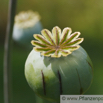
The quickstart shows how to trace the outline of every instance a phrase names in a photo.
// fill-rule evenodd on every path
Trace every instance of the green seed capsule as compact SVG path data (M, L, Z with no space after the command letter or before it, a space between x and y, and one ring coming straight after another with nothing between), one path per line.
M17 15L15 17L15 22L13 30L13 40L17 42L19 44L24 46L31 47L30 41L33 39L33 34L35 33L39 34L42 29L42 25L40 21L40 14L39 16L38 12L28 11L23 11L21 12Z
M77 39L76 33L75 32L73 35L69 36L66 40L60 39L59 47L57 48L55 48L55 50L58 49L57 55L56 52L51 52L51 55L49 52L49 57L46 53L47 51L44 52L45 49L43 48L44 50L40 52L34 50L35 48L31 51L26 61L25 66L25 76L30 87L34 90L37 95L41 97L50 101L58 102L60 99L60 95L63 95L82 94L87 90L90 85L93 78L92 63L88 55L84 49L80 46L75 44L79 41L76 41ZM73 44L72 47L64 49L65 45L63 47L63 48L60 46L64 44L67 43L65 41L67 40L71 41L67 44ZM75 45L76 47L80 47L75 50L74 49ZM52 44L51 50L54 49L54 48ZM66 52L67 54L68 52L68 55L63 53ZM61 47L63 50L64 52L63 51L62 53ZM72 38L73 39L68 39L68 38ZM56 43L58 42L54 42L54 44ZM74 34L76 35L73 37ZM69 33L70 32L66 33L69 34ZM73 43L74 41L76 42L74 43ZM42 55L45 54L45 56ZM33 45L33 40L32 43ZM64 33L65 35L65 32ZM35 45L35 42L34 43ZM72 51L74 52L71 52ZM75 39L74 38L75 37Z

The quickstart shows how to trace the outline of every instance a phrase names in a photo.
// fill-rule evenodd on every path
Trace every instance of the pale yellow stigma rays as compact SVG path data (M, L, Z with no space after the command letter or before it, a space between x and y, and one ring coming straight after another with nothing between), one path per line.
M72 31L71 28L68 27L64 28L62 32L61 33L61 29L57 26L56 26L52 29L52 33L48 30L47 29L43 29L41 32L42 35L38 34L34 34L34 38L37 40L32 40L31 42L34 47L35 45L34 49L35 51L40 52L41 52L41 55L54 57L58 57L57 58L62 56L66 56L72 53L72 52L80 47L79 44L85 39L81 38L77 38L80 36L80 32L75 32L72 34L71 35Z
M31 27L37 23L39 21L40 21L41 18L38 12L34 12L31 10L27 10L29 11L23 11L19 13L19 14L15 16L15 23L18 27L22 28L26 28Z

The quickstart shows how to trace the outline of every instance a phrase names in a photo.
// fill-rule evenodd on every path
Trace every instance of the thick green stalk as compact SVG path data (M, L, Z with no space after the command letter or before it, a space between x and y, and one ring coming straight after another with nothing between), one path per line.
M36 97L36 103L57 103L55 102L51 102L41 98L37 96Z
M18 0L9 0L9 7L8 16L8 20L6 34L5 40L4 53L4 103L11 103L11 80L10 75L11 77L10 73L11 73L10 63L10 59L11 55L10 57L11 50L11 47L12 35L14 20L15 13L16 7L16 1Z

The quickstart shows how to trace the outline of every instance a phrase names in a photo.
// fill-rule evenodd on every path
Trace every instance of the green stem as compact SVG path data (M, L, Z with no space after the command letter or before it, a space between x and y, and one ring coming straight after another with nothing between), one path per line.
M8 20L6 34L5 40L4 51L4 103L11 103L11 85L10 87L11 83L10 74L11 72L10 63L10 59L11 55L10 57L11 49L12 34L14 21L14 19L16 8L16 0L9 0L9 7L8 16Z
M51 102L41 98L37 96L35 96L36 98L36 103L57 103L57 102ZM58 103L61 103L59 101Z

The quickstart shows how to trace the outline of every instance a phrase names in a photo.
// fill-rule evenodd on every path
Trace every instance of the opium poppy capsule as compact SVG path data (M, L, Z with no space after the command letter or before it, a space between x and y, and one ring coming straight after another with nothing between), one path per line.
M43 29L41 32L42 35L38 34L34 34L34 38L37 40L32 40L31 42L34 47L27 58L25 65L25 76L28 83L35 93L42 98L46 99L50 101L59 102L60 100L60 95L71 95L82 94L88 89L91 84L93 77L93 73L92 69L93 69L92 63L86 51L79 45L84 39L82 38L78 38L80 34L80 32L75 32L71 34L71 28L67 27L63 29L63 31L57 26L52 29L52 32L46 29Z
M42 25L40 21L40 17L41 18L39 14L37 13L39 12L34 12L30 10L28 11L23 11L19 13L19 14L15 16L15 21L13 31L13 37L14 41L15 41L21 45L29 47L30 45L31 47L31 43L30 43L33 38L33 34L37 33L41 33L40 32L42 29Z

